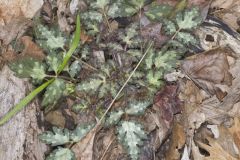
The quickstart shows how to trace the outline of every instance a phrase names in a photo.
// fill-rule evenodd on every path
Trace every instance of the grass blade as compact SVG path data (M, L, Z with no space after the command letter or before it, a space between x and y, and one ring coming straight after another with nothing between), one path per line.
M58 74L61 73L66 66L72 55L78 46L78 45L80 41L81 28L80 23L80 15L77 16L76 26L76 30L74 36L74 38L71 45L70 44L70 48L65 56L63 60L63 63L59 66L58 70Z
M0 119L0 126L6 123L7 122L14 116L19 112L29 103L42 91L50 84L56 79L53 79L55 78L51 79L44 83L40 86L34 90L27 96L23 99L16 105L7 113Z

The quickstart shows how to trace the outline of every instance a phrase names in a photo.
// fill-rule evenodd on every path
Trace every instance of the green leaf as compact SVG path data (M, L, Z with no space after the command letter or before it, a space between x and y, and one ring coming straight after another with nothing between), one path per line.
M176 39L181 42L185 45L194 45L198 44L198 42L195 37L191 34L186 32L180 32L176 35Z
M154 21L158 21L166 17L171 14L173 7L169 5L162 4L160 5L156 5L154 2L149 8L147 12L145 12L145 14L149 19Z
M121 143L122 143L126 150L129 154L132 160L137 160L139 156L140 150L139 145L140 147L143 143L143 139L147 138L146 137L146 135L143 129L143 127L142 125L135 122L127 121L122 121L120 125L118 126L117 130L118 134L118 138Z
M79 103L73 105L72 107L73 111L78 112L79 112L88 108L89 104L86 100L82 99Z
M53 131L47 131L39 135L39 139L44 142L44 143L49 144L52 146L56 146L65 144L70 142L70 134L69 130L65 129L57 128L58 127L53 127Z
M185 46L186 45L184 45L178 41L176 40L171 40L167 42L167 45L173 49L174 50L178 52L179 54L184 53L188 50Z
M153 70L149 70L146 76L147 82L151 85L158 87L162 85L163 84L162 80L163 76L163 72L159 70L159 71L154 72Z
M48 160L76 160L74 153L69 149L67 148L59 148L55 150L45 159Z
M80 41L81 26L80 25L80 17L78 14L76 22L76 30L74 34L74 37L70 46L70 48L64 57L62 64L59 66L58 70L58 74L61 73L68 63L72 55L77 48Z
M77 73L78 75L82 67L81 66L80 62L77 60L75 61L70 65L69 69L69 73L71 77L76 77L77 75Z
M175 63L177 59L177 55L176 51L172 50L169 50L164 53L162 51L158 52L158 53L155 58L154 61L155 67L157 68L161 68L165 70L163 71L168 71L172 69L173 67L173 63Z
M17 60L17 61L10 64L9 65L10 69L15 72L16 76L17 76L21 78L33 78L33 79L41 81L42 80L46 77L45 70L45 68L43 64L39 61L35 59L31 58L25 58Z
M62 48L64 47L65 41L64 37L62 36L60 32L56 33L56 31L52 30L50 30L46 27L40 24L40 25L37 26L36 31L37 42L39 43L40 47L41 47L49 51L51 51L55 49Z
M110 0L96 0L96 2L92 4L91 3L92 7L97 8L104 10L105 6L109 4Z
M135 24L131 25L126 31L126 33L122 33L120 34L120 38L121 38L123 42L129 46L133 46L136 42L134 38L138 35L137 28L138 30L138 26Z
M4 124L8 121L15 115L20 111L28 104L42 91L53 82L54 82L55 78L52 78L33 91L27 96L24 98L16 105L6 114L0 119L0 126ZM73 42L70 47L69 51L67 53L67 58L65 55L65 58L61 66L58 71L58 73L62 73L61 72L64 68L77 47L80 40L80 18L78 14L77 19L77 25L75 34Z
M146 56L145 61L146 70L147 69L151 69L154 63L153 60L155 54L153 49L152 49L148 52L150 53Z
M78 84L76 89L79 91L91 92L96 91L99 87L104 81L103 80L98 78L94 79L91 79L91 78L87 80L82 82L79 84Z
M119 121L124 113L122 110L117 110L119 111L114 111L110 112L108 117L107 118L105 122L105 125L109 127L109 126L116 125Z
M187 10L183 12L178 13L176 16L176 21L178 25L179 28L182 29L189 29L189 30L194 28L198 26L202 21L200 13L198 8L194 7L189 10Z
M134 7L128 4L127 4L125 0L115 0L117 1L113 3L109 6L108 15L108 16L112 18L123 17L127 17L131 16L137 12L139 10Z
M77 126L73 132L71 132L70 137L70 138L73 142L77 142L81 140L94 126L93 124L91 125L81 125Z
M177 32L176 26L174 22L167 19L164 19L163 22L163 28L165 32L166 35L171 35L175 34L176 30Z
M42 104L42 106L46 106L57 102L60 99L64 92L66 87L65 82L64 80L60 79L56 79L52 84L48 86L45 93L43 97Z
M140 115L144 114L144 113L146 109L150 104L150 102L148 101L135 101L130 103L128 108L125 109L126 114L133 115Z
M128 1L130 0L125 0L125 3L130 5L137 9L140 9L144 6L145 0L134 0Z
M58 67L61 65L63 58L61 54L51 53L52 54L48 54L47 58L46 56L46 61L49 66L49 71L55 71L53 72L57 73Z

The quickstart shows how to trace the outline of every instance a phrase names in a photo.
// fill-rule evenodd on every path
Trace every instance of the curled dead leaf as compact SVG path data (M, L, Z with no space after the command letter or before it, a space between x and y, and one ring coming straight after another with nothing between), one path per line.
M227 93L222 91L219 86L224 85L231 86L232 82L232 76L229 71L229 64L227 58L228 53L225 49L217 48L219 49L214 49L201 54L195 55L185 60L182 65L182 69L193 82L204 90L211 95L215 95L217 96L219 100L221 100L225 97Z

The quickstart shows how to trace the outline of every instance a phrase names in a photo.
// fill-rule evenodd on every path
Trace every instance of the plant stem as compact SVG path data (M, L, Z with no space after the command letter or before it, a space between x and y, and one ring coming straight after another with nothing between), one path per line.
M177 35L181 30L181 28L179 28L172 37L171 40L174 40Z
M97 128L99 125L100 125L104 118L110 110L113 105L117 99L118 97L121 93L125 87L136 71L144 59L147 54L151 48L153 44L153 41L152 41L147 49L138 63L134 69L131 73L128 78L125 82L121 88L118 92L117 94L112 101L103 115L96 125Z
M107 24L109 31L110 33L112 30L112 29L109 23L108 18L105 11L105 7L102 11L103 11L103 14L105 18L105 20Z

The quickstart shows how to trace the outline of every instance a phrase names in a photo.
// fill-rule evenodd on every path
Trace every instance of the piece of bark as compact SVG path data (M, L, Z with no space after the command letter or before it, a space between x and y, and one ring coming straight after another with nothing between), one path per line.
M41 131L37 123L37 116L36 118L38 108L38 104L35 102L29 105L23 110L15 116L8 122L2 126L0 126L0 159L7 160L44 160L44 153L46 150L46 146L39 141L37 136ZM0 73L0 118L9 111L9 109L19 102L20 100L26 96L26 92L29 86L27 82L14 76L12 71L6 66L4 66Z

